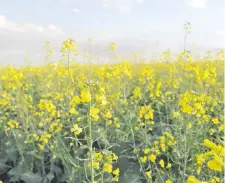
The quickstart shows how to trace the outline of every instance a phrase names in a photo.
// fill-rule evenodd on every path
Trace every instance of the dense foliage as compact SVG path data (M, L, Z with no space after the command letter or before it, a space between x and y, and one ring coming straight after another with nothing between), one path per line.
M26 67L20 68L8 67L0 70L0 180L5 183L73 183L90 182L153 183L181 183L185 182L192 183L218 183L224 181L224 118L223 114L224 106L224 75L224 66L221 58L214 61L205 60L197 62L192 61L190 55L185 62L180 57L176 62L170 63L165 62L148 64L132 63L124 61L117 64L72 64L64 66L59 63L36 67ZM77 54L76 45L67 40L61 50L66 59L71 54ZM116 51L116 45L111 45L112 51Z

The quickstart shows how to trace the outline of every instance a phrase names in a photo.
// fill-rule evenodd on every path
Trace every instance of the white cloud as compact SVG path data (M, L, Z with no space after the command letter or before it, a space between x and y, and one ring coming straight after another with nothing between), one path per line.
M109 4L107 3L103 3L102 6L104 8L108 8L109 6Z
M195 8L205 8L206 6L206 0L188 0L188 6Z
M38 33L51 36L62 34L63 34L63 30L55 26L50 24L51 25L39 25L32 23L27 23L19 24L15 22L8 20L5 16L1 15L0 18L0 34L2 33L9 32L26 33Z
M112 8L116 9L122 13L127 13L131 11L133 4L134 6L136 2L137 4L137 1L140 3L144 1L144 0L103 0L102 3L102 7L105 8Z
M55 26L51 24L47 25L41 25L33 23L18 23L14 21L8 20L5 16L1 15L0 16L0 64L5 63L15 64L19 65L23 64L25 56L23 55L28 51L33 55L41 53L43 43L46 41L54 42L56 45L60 45L63 39L65 38L66 34L62 29Z
M109 6L109 1L107 0L103 0L102 5L103 8L108 8Z
M130 6L120 6L119 9L121 13L126 13L130 12L130 11L132 7Z
M217 34L225 37L225 30L217 30L216 32Z
M76 13L79 13L80 11L80 9L76 8L75 8L72 10Z
M138 4L140 4L144 2L146 0L136 0Z

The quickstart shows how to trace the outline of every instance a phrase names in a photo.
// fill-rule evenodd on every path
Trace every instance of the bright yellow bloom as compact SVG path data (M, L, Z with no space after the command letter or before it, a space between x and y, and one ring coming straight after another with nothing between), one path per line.
M168 180L165 181L165 183L172 183L172 181L168 179Z
M89 103L91 100L91 96L90 92L86 91L81 91L80 97L80 101L83 103Z
M144 173L146 174L146 175L150 180L151 176L151 172L149 171Z
M100 160L101 162L103 157L101 152L97 153L94 153L94 156L96 160L100 162Z
M108 163L104 163L103 168L104 172L111 173L112 171L112 165Z
M160 165L163 169L164 167L164 160L162 158L159 162Z
M78 113L75 108L71 108L69 111L70 114L76 114L74 115L78 114Z
M47 144L48 143L48 139L46 138L44 138L43 141L44 144Z
M150 151L150 149L148 148L144 150L144 154L148 154Z
M152 121L153 117L153 110L151 108L145 116L145 119L151 119Z
M214 156L213 160L208 161L208 163L207 164L210 169L217 171L222 172L222 170L224 165L223 162L224 164L223 158L219 157L218 155L214 154Z
M145 163L147 160L147 156L143 156L145 157L140 157L140 161L143 163Z
M188 183L208 183L203 181L198 180L195 176L189 176L187 182Z
M73 108L74 107L79 103L81 102L79 101L81 101L79 96L74 96L70 102L70 104Z
M154 120L153 119L153 111L150 106L142 106L139 112L139 117L140 119L144 117L146 119Z
M172 165L170 164L172 163L168 163L166 167L167 168L171 168Z
M200 183L200 181L198 179L197 180L195 176L189 176L187 182L188 183Z
M40 144L38 144L39 149L42 151L44 150L44 146Z
M154 163L156 159L156 156L153 154L152 154L148 156L148 159Z
M160 144L160 145L162 152L165 152L166 150L166 145L163 143Z
M113 159L112 155L106 155L105 160L106 158L106 161L111 163L113 160Z
M117 155L113 153L112 156L112 160L116 161L117 159L118 161L118 156Z
M216 154L220 156L224 156L224 147L221 145L216 145L216 144L212 142L207 139L205 139L203 145L208 148L212 151L216 153Z
M220 123L219 122L218 118L213 118L212 121L212 123L216 125Z
M82 131L82 128L79 127L78 124L74 124L72 128L71 127L71 132L74 132L75 135L79 135Z
M210 181L210 183L219 183L220 182L220 178L214 176Z
M93 120L96 121L99 119L98 112L99 114L99 109L97 108L91 108L90 110L90 114Z
M120 171L118 167L117 170L116 168L113 172L113 176L114 175L118 176Z

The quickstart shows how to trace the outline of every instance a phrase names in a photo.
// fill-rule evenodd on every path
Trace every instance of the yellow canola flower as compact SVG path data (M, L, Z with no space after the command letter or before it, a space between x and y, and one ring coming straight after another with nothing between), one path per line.
M112 115L110 111L109 111L104 114L103 115L104 118L108 119L112 118Z
M101 152L97 153L94 153L94 156L97 161L101 162L103 157Z
M164 160L162 158L159 162L160 165L163 169L165 167Z
M213 118L212 121L212 123L216 125L220 123L219 122L218 118Z
M78 124L74 124L72 128L71 127L71 132L74 132L75 135L79 135L82 131L82 128L79 127Z
M150 150L151 149L147 148L144 150L144 154L148 154L150 151Z
M154 163L156 159L156 155L152 154L148 156L148 159L152 162Z
M149 171L144 173L146 174L145 175L150 179L151 177L151 172Z
M114 153L112 155L112 160L117 161L118 160L118 156Z
M76 114L74 115L78 114L78 110L77 112L75 108L71 108L69 111L70 114Z
M83 103L89 103L91 100L91 96L90 92L86 91L81 91L80 97L80 101Z
M90 111L90 115L94 121L97 121L99 119L98 112L99 114L99 109L97 108L91 108Z
M99 162L92 160L92 161L88 163L88 167L92 167L98 170L99 168Z
M207 139L205 139L203 145L208 148L215 153L220 156L223 156L224 158L224 147L222 145L218 145L214 143Z
M74 107L78 104L79 104L81 100L79 96L74 96L70 102L70 104L73 108Z
M220 178L214 176L210 181L210 183L219 183L220 182Z
M139 117L140 119L144 117L146 119L154 120L153 119L153 111L150 106L142 106L139 112Z
M145 157L140 157L140 161L143 163L145 163L147 160L147 156L143 156Z
M188 183L206 183L208 182L198 180L196 177L191 175L191 176L188 177L187 182Z
M223 158L219 157L218 155L214 154L214 158L212 160L208 161L208 163L207 164L210 169L215 171L222 172L224 165L224 163Z
M105 106L107 103L106 97L103 95L97 95L96 93L95 97L96 103L101 104L99 105Z
M119 168L118 168L113 171L113 175L114 175L118 176L120 172Z
M39 149L42 151L44 150L44 146L40 144L38 144Z
M141 98L142 94L141 93L141 88L139 87L135 87L132 93L134 94L132 95L136 98Z
M172 183L172 181L168 179L168 180L165 181L165 183Z
M172 164L171 166L171 163L168 163L166 167L166 168L170 169L168 168L171 168Z
M103 168L104 172L111 173L112 171L112 165L108 163L104 163Z

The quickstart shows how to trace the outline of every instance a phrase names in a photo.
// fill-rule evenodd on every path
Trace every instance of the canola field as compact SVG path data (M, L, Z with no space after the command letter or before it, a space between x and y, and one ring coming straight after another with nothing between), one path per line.
M7 183L107 183L115 182L128 183L224 183L224 52L214 62L207 59L199 61L192 60L190 54L185 62L180 56L175 62L143 63L133 63L126 61L114 64L70 64L69 56L77 53L75 44L67 40L61 50L63 56L68 59L68 65L54 64L48 64L44 66L15 68L10 66L0 69L0 182ZM116 51L116 46L112 45L112 51Z

